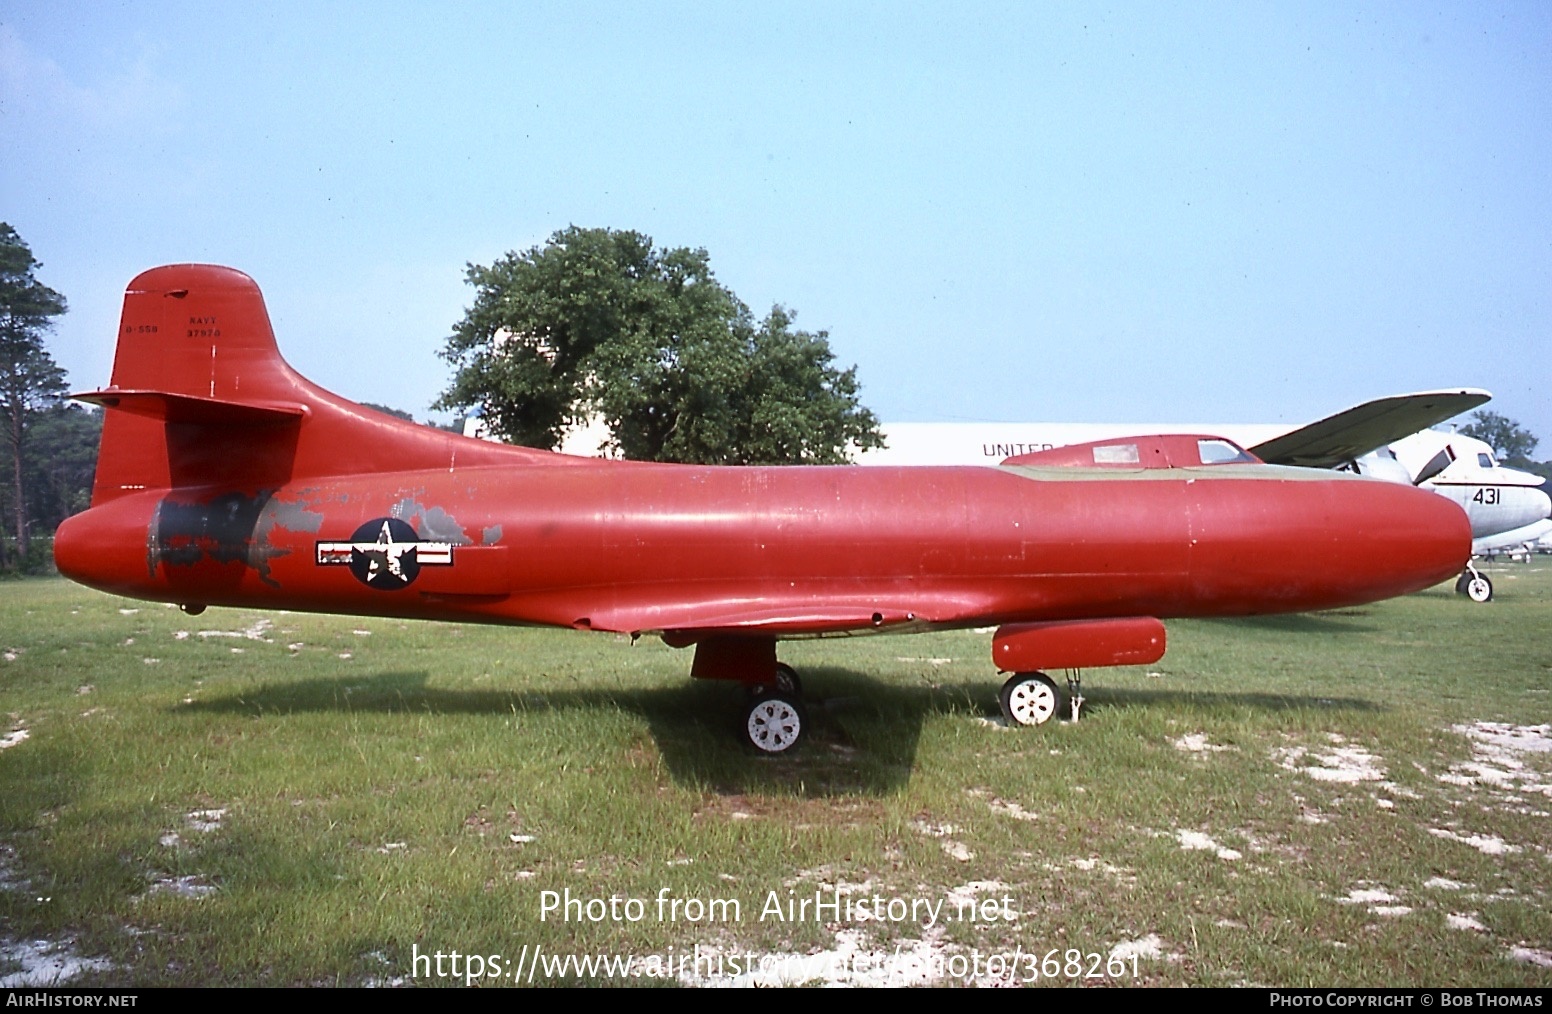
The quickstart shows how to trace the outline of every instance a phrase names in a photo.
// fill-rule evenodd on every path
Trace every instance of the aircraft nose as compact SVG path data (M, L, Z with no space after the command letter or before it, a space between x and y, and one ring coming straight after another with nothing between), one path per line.
M1392 487L1383 491L1382 503L1369 502L1370 509L1375 508L1389 530L1388 537L1357 550L1358 555L1376 554L1375 564L1377 572L1386 573L1398 588L1397 594L1419 590L1452 578L1462 570L1470 556L1472 534L1470 519L1464 510L1451 500L1428 491L1404 487Z
M1461 506L1432 492L1370 478L1307 476L1255 489L1226 487L1221 497L1199 499L1192 519L1191 576L1201 598L1227 613L1282 612L1333 608L1371 602L1424 589L1459 574L1470 555L1471 526Z
M1512 530L1535 523L1552 515L1552 498L1540 488L1526 487L1502 487L1500 493L1503 505L1496 516L1488 515L1497 532Z

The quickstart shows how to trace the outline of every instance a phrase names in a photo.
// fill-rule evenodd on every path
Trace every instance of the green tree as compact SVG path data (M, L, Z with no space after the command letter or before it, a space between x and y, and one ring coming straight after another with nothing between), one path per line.
M827 334L795 331L790 313L779 307L757 325L745 304L713 277L706 250L655 249L650 238L634 232L571 227L554 234L544 246L508 255L488 267L470 265L466 275L477 296L441 354L457 368L452 385L435 407L456 410L480 407L494 433L512 442L553 448L567 427L595 413L609 425L612 446L629 459L720 464L842 462L850 449L881 446L877 419L858 402L855 370L835 370Z
M406 411L388 406L383 404L371 402L362 402L361 404L365 407L389 416L411 422L415 421L412 414Z
M1500 414L1485 409L1473 413L1473 422L1459 428L1462 434L1488 443L1494 450L1499 460L1507 464L1532 461L1530 457L1539 442L1535 436L1512 420Z
M66 392L65 373L55 363L43 344L54 318L66 312L65 297L36 280L34 273L41 265L13 227L7 223L0 223L0 424L4 425L6 442L10 455L10 500L16 548L25 561L29 543L29 504L26 459L28 433L38 412L58 403Z
M51 533L66 518L87 508L90 502L103 421L102 411L60 401L45 408L34 417L27 439L26 462L30 523Z

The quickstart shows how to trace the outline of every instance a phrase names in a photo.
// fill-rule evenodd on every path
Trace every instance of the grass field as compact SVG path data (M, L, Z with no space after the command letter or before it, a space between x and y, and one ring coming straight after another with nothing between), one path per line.
M597 635L213 609L196 619L167 606L111 598L54 579L0 584L0 984L218 985L790 982L1274 985L1552 985L1552 563L1496 567L1497 600L1479 607L1443 588L1362 609L1259 620L1170 622L1170 651L1158 666L1087 673L1082 721L1011 730L999 720L987 632L793 642L781 654L804 673L812 732L795 758L753 757L734 735L742 691L687 681L689 653ZM594 955L632 957L626 970L575 964Z

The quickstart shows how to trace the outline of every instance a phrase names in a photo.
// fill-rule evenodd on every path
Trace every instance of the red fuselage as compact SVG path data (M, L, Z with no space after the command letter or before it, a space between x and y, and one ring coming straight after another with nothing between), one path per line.
M109 592L194 606L212 604L660 633L676 644L758 640L863 630L1289 612L1349 605L1410 592L1454 576L1470 554L1468 522L1459 507L1429 492L1351 476L1242 461L1204 466L1195 437L1145 438L1137 447L1063 450L996 468L698 467L589 460L467 439L377 414L307 382L281 359L258 286L240 271L207 265L176 265L146 271L129 285L110 387L82 396L107 410L92 507L59 527L54 552L62 574ZM1106 636L1163 650L1153 629L1121 622ZM1046 634L1014 631L1008 643L1048 650Z
M1256 465L1224 465L1134 473L1068 468L715 468L601 463L552 467L533 464L321 478L271 489L147 489L76 516L58 531L56 556L61 573L105 591L165 601L566 626L617 631L751 630L787 636L882 627L988 625L1015 621L1116 616L1223 616L1332 608L1408 593L1454 576L1470 550L1468 522L1456 505L1423 491L1325 472ZM348 541L361 526L389 517L405 520L419 539L450 546L450 563L420 566L412 581L384 587L362 583L348 567L320 564L318 545Z

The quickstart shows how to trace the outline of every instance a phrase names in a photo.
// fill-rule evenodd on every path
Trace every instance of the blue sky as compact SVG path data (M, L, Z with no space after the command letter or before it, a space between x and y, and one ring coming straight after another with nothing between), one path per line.
M1552 447L1552 5L1126 4L375 4L82 3L13 0L0 13L0 210L45 264L40 276L71 301L52 347L78 389L106 383L123 286L143 268L181 260L231 264L263 286L284 355L311 379L350 397L425 413L450 376L436 353L471 297L462 269L536 244L567 224L641 230L662 245L706 247L716 274L759 314L778 302L798 310L800 327L828 330L840 363L857 364L865 402L887 421L983 420L1300 422L1384 393L1475 385Z

